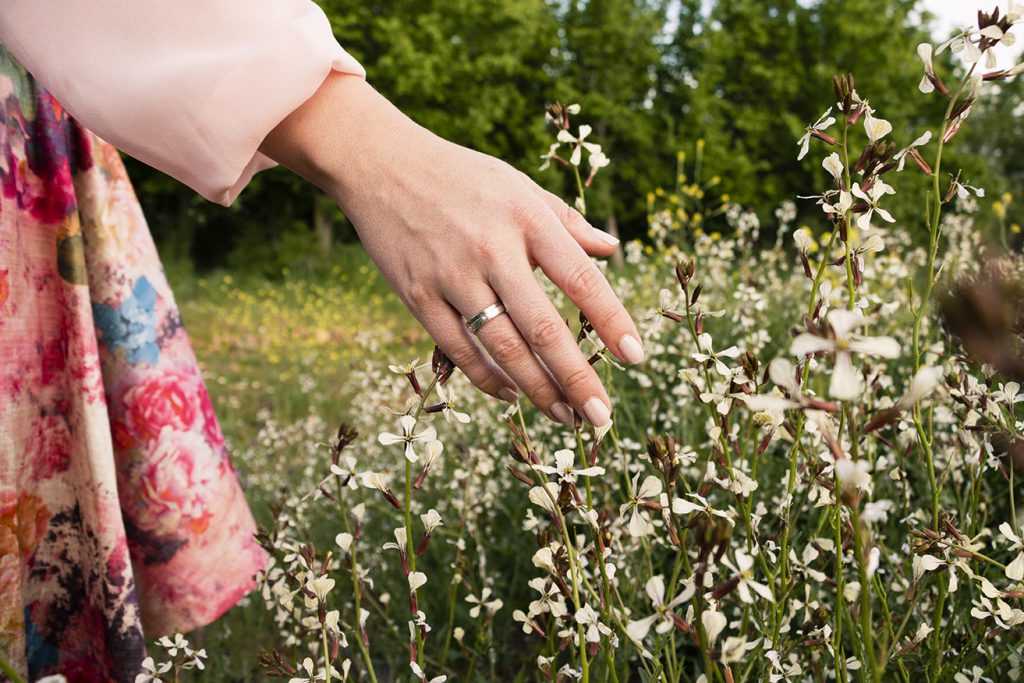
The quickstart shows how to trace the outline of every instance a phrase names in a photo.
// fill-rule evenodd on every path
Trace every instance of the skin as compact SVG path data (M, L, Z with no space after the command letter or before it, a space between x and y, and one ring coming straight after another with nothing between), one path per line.
M538 267L581 309L610 350L623 362L640 363L644 355L635 325L590 256L606 257L617 249L617 241L589 225L581 214L504 162L444 140L409 119L361 78L332 72L315 95L276 127L262 144L261 151L322 188L336 200L353 223L370 256L410 310L447 355L480 390L509 401L516 398L520 389L552 419L571 425L574 419L570 407L598 427L610 421L611 403L602 383L576 345L574 336L543 291L533 271ZM487 323L474 339L463 321L500 299L509 312Z

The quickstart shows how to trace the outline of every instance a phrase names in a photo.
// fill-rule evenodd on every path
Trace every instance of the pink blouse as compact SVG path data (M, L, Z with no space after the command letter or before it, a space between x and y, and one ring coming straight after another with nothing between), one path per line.
M82 124L130 155L173 176L214 202L229 205L256 172L275 164L257 151L259 145L277 124L315 93L331 70L365 77L362 66L337 44L323 10L309 0L2 0L0 7L0 40Z

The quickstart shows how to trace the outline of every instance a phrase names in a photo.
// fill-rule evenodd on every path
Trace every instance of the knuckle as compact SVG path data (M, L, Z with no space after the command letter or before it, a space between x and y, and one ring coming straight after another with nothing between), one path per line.
M513 201L510 208L511 221L523 231L531 231L542 222L543 203L532 198L520 198Z
M559 200L559 207L557 212L559 220L565 225L579 225L584 220L581 214L574 208L568 204Z
M580 394L585 393L588 397L594 392L586 392L582 391L592 382L594 375L593 370L588 367L571 370L562 380L562 385L567 394Z
M498 364L504 367L519 364L526 355L527 349L520 339L512 335L505 335L494 341L491 347L491 355Z
M559 394L554 384L546 376L539 376L521 385L526 394L536 406L547 406L559 399Z
M574 301L585 298L593 292L599 283L600 274L596 267L588 260L584 260L570 266L566 273L563 288L567 296Z
M405 297L412 308L421 309L427 307L436 297L433 289L424 283L414 281L408 287L405 292Z
M502 253L507 255L508 250L500 247L495 239L488 237L481 238L476 246L477 253L477 257L483 264L494 264L500 262Z
M590 321L593 326L599 330L609 330L618 326L625 327L626 325L623 316L624 311L620 311L618 306L602 307Z
M449 287L457 287L468 281L471 275L471 271L463 264L458 261L448 261L436 264L436 274L440 282L444 283Z
M532 345L538 348L549 348L555 345L563 338L566 328L562 320L546 315L542 315L533 320L528 329L528 332Z
M446 351L446 354L453 364L468 375L481 365L482 359L478 350L468 345L460 345Z

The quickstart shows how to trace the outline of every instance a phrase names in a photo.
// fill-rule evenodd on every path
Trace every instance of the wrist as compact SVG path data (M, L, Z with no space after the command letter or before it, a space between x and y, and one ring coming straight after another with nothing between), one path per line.
M377 189L397 150L407 148L412 143L410 138L429 134L403 114L361 77L332 71L313 96L281 122L266 138L260 148L261 152L320 187L344 207L358 194Z

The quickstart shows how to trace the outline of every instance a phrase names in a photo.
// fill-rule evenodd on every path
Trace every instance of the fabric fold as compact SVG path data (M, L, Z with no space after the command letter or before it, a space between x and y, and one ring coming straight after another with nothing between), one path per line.
M128 154L182 181L210 200L227 205L233 201L255 173L275 163L257 151L267 134L283 119L313 95L332 70L365 78L364 69L336 42L326 15L310 0L222 0L137 3L130 0L68 1L5 0L0 20L0 39L38 80L86 127Z

